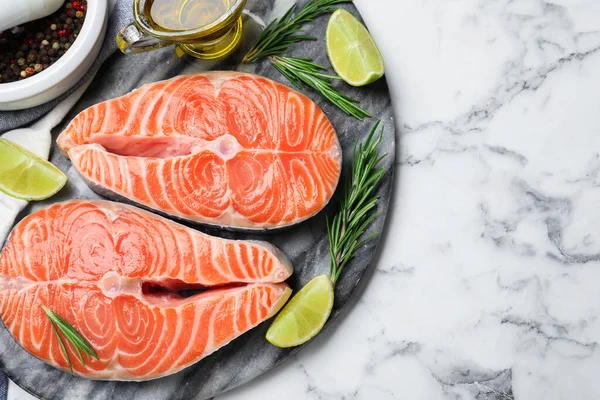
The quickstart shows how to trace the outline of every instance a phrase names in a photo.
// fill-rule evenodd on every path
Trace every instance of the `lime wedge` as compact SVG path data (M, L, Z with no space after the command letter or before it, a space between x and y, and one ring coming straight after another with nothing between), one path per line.
M42 200L50 197L59 191L65 184L67 180L66 175L55 166L26 149L6 139L0 138L0 190L13 197L29 201L34 200Z
M365 26L358 21L351 13L343 9L339 9L331 15L326 32L326 43L328 56L335 71L347 83L354 86L364 86L377 80L384 75L384 63L380 52L375 42Z
M269 342L277 347L286 348L297 346L302 344L308 341L320 332L330 315L333 307L334 299L334 290L333 285L328 275L320 275L312 280L294 296L278 315L267 332L266 337Z

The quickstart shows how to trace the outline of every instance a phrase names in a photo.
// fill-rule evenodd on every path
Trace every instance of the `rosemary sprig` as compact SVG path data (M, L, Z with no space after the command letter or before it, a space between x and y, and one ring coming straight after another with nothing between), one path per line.
M335 216L331 224L327 218L327 232L330 245L330 280L335 284L344 268L354 256L356 249L375 236L374 234L362 239L361 238L369 225L377 216L376 204L379 198L375 191L385 172L383 168L377 167L386 154L379 156L378 146L382 139L383 131L383 126L379 135L375 135L382 121L378 121L374 126L363 144L355 143L351 168L344 191L344 195L339 212Z
M332 11L335 4L346 3L352 2L354 0L310 0L294 17L295 4L279 19L273 20L263 31L253 46L245 56L242 62L247 63L253 62L264 57L274 55L279 55L286 51L291 45L304 40L316 40L316 38L305 33L301 28L303 25L313 20L320 15Z
M312 62L311 58L299 58L276 56L272 56L270 59L271 64L278 70L293 84L300 90L304 86L310 88L346 113L360 120L371 116L368 112L364 110L357 105L357 101L336 91L330 80L342 79L338 76L325 74L326 68Z
M67 360L71 373L73 373L72 363L66 347L60 333L70 342L75 350L82 365L85 365L85 361L82 355L82 351L90 361L93 358L99 360L98 356L87 340L86 340L66 321L44 305L41 306L49 319Z

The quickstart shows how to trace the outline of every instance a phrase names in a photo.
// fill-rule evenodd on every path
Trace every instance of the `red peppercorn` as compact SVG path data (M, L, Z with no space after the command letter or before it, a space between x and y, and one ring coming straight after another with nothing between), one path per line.
M29 38L28 38L24 40L27 45L30 46L33 44L33 39Z
M58 30L58 32L57 32L59 37L65 37L69 35L69 34L68 30L64 29L60 29L62 30Z
M75 10L79 10L80 4L80 2L76 0L72 2L72 6Z

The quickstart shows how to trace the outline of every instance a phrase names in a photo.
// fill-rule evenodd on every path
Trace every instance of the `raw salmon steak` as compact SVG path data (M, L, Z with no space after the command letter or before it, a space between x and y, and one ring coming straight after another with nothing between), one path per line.
M289 226L307 219L319 212L329 201L338 183L341 169L341 148L331 123L319 107L307 97L281 84L259 76L233 72L214 72L181 76L168 80L145 85L124 96L94 105L78 114L57 139L59 147L95 191L112 198L129 201L177 218L224 227L247 229L269 229Z
M235 241L211 237L134 207L105 201L72 201L53 205L27 216L13 229L0 256L0 317L13 336L27 351L55 367L68 371L68 363L50 322L41 306L45 305L72 325L91 345L99 357L82 365L70 343L64 340L75 374L92 379L123 380L147 380L175 373L207 356L275 314L287 300L292 290L282 281L292 274L291 264L276 248L265 242ZM189 296L181 295L184 290L195 293Z

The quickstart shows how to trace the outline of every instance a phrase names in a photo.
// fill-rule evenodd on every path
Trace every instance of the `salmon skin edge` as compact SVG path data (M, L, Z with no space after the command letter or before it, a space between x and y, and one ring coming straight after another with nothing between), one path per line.
M342 149L335 129L321 108L309 98L295 89L278 82L256 75L237 72L225 72L215 71L211 72L176 76L170 79L145 84L124 95L91 106L80 112L60 135L57 140L61 152L66 158L70 158L69 151L81 145L97 143L92 139L98 135L107 137L113 134L120 139L137 137L152 138L156 137L165 138L198 138L185 132L180 132L173 136L160 130L152 134L124 132L117 129L128 129L131 120L119 123L126 125L122 128L115 128L117 133L103 132L104 126L100 128L88 126L92 123L85 118L95 118L95 107L104 104L114 104L111 106L105 105L103 109L105 120L115 113L114 108L119 106L118 101L123 101L133 95L137 95L136 100L150 93L149 89L162 84L160 95L170 87L175 86L175 93L179 88L176 83L184 80L206 77L216 89L218 93L223 85L237 79L244 79L266 81L265 87L278 94L282 91L288 92L301 99L305 99L313 111L312 118L316 121L325 121L306 127L303 134L310 135L320 134L325 135L333 141L327 151L328 162L335 163L336 169L335 178L323 161L311 160L311 167L307 167L315 183L311 189L316 191L325 190L327 195L321 193L316 197L311 198L319 205L312 208L308 207L302 212L290 204L306 201L286 194L286 201L281 209L288 213L286 219L292 216L290 221L268 219L263 222L252 222L246 213L232 208L225 210L219 217L205 216L200 212L195 214L176 206L163 206L151 201L146 202L145 199L111 184L105 184L93 174L86 176L77 163L72 160L73 164L84 180L96 193L109 198L138 206L169 217L184 221L232 231L255 232L278 231L289 228L312 218L321 212L330 202L339 184L342 168ZM79 128L88 133L74 134L74 128ZM284 119L282 124L291 124L284 117L278 116ZM74 123L80 115L83 122ZM260 147L244 148L246 152ZM142 118L155 118L147 113ZM123 157L137 157L134 153ZM110 149L105 149L108 153L115 154ZM173 93L165 102L170 102ZM277 131L280 136L285 133ZM298 196L298 192L292 195ZM129 114L135 113L131 110ZM289 97L286 101L290 102Z
M208 348L207 352L197 359L193 359L189 362L161 374L137 376L132 375L120 376L114 376L115 370L110 370L106 374L106 370L92 371L88 370L84 374L76 371L75 375L94 380L141 381L156 379L176 373L195 364L267 320L277 313L287 301L291 294L291 289L284 283L271 283L267 281L257 283L247 283L240 287L240 291L259 286L277 285L282 290L267 314L260 316L256 323L251 324L244 330L212 348ZM0 275L6 262L5 252L11 245L11 241L20 239L16 237L20 225L34 221L38 214L48 209L71 205L87 205L91 204L99 207L103 205L108 206L112 205L118 210L122 209L160 220L192 232L196 231L185 226L132 206L119 204L101 200L88 201L82 200L59 202L37 211L26 217L15 226L8 237L6 244L0 255ZM291 264L279 249L267 242L251 241L234 241L214 237L215 239L230 242L246 243L259 245L272 253L275 258L283 262L283 267L289 267L291 275ZM54 367L69 373L68 368L52 363L26 348L21 341L22 335L18 340L13 334L13 330L5 323L4 318L1 318L4 325L11 334L19 346L37 358ZM80 363L74 352L70 352L71 363ZM209 294L213 291L220 291L221 286L214 289L208 289L205 293ZM205 236L210 236L200 232L196 233ZM232 291L239 290L233 287ZM121 370L122 375L126 370ZM21 328L16 328L18 332ZM30 298L29 303L33 302Z

